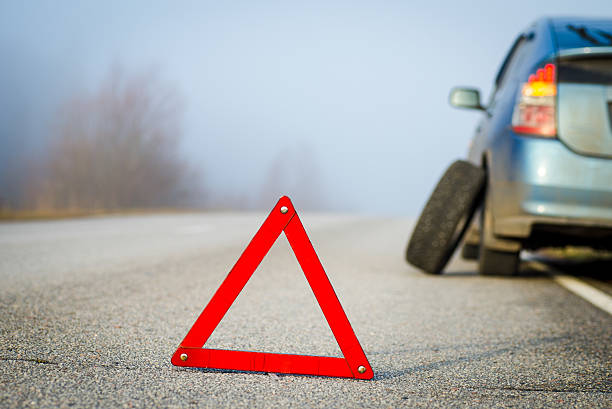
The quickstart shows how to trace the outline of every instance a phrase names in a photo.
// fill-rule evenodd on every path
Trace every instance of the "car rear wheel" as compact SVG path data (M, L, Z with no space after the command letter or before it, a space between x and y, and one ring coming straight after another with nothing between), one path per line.
M490 208L490 201L485 199L482 208L480 226L480 246L478 258L479 262L479 273L483 275L512 276L517 273L520 261L520 248L510 251L503 251L499 249L495 249L488 246L495 241L500 242L500 240L495 240L493 234L493 217ZM506 242L515 245L516 243Z
M509 276L517 274L519 263L519 253L509 252L502 252L484 248L482 248L479 255L479 273L483 275L488 275Z
M408 244L405 255L408 262L420 269L431 274L437 274L441 273L465 232L476 209L480 204L485 183L485 172L480 168L468 162L460 160L453 163L446 171L435 188L423 210L416 224Z
M467 244L467 243L462 246L461 255L461 257L465 260L477 260L479 257L479 245L471 244Z

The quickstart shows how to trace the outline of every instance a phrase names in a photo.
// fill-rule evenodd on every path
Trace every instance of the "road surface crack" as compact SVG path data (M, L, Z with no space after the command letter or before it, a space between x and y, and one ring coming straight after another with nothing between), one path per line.
M32 362L42 364L55 365L59 365L59 363L40 358L18 358L0 357L0 360L5 361L19 361Z
M610 393L610 390L594 388L586 386L582 388L560 388L532 387L515 387L511 386L495 387L484 387L480 386L478 387L472 387L473 389L486 390L502 390L506 391L529 392L541 392L564 393L589 393L593 392L602 393Z

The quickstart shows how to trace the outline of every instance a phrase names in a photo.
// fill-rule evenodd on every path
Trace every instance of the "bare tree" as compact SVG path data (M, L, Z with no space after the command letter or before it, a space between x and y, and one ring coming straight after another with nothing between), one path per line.
M127 76L119 69L114 69L94 94L77 96L62 107L54 140L48 150L44 166L44 177L35 171L38 176L31 195L39 207L62 209L109 209L169 206L180 204L184 198L186 178L188 174L187 165L179 155L181 103L173 89L161 84L155 75Z

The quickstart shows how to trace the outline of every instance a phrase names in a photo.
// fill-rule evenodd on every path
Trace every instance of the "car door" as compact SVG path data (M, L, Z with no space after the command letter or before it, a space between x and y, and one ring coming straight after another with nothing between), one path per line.
M533 37L533 33L521 34L514 42L503 62L496 76L493 90L490 96L483 115L477 126L469 151L468 157L471 162L482 166L484 154L488 148L493 143L494 131L498 122L506 120L499 115L501 114L507 114L503 109L509 104L504 104L505 100L509 98L513 99L515 91L513 78L527 55L527 44Z

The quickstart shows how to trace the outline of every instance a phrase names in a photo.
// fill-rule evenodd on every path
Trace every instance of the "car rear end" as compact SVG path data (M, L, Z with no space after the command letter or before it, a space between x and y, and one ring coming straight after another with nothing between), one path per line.
M493 208L494 214L494 232L498 237L521 238L525 247L533 248L562 244L573 244L612 249L612 21L584 20L580 21L554 20L549 23L554 52L526 77L518 88L512 115L512 125L507 131L507 137L511 139L511 147L504 152L510 159L503 165L503 176L496 182Z

